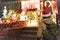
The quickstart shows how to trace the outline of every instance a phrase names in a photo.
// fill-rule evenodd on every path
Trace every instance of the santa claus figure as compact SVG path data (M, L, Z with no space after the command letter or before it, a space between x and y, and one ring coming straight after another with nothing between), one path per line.
M51 11L50 6L51 8L51 2L49 1L47 1L46 0L45 5L43 12L43 17L49 17L51 15Z

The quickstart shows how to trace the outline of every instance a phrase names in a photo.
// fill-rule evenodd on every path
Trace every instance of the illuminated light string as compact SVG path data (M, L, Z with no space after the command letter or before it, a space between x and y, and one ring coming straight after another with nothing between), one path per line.
M22 7L23 11L22 12L20 21L22 20L26 20L25 19L24 13L25 15L24 10L25 8L25 10L30 8L34 9L32 8L38 8L39 9L40 8L39 1L35 0L32 0L28 1L24 2L26 1L22 1ZM38 25L37 20L30 20L32 21L28 21L27 26L33 26L34 24L34 26ZM36 2L37 2L37 3L36 4ZM34 12L34 14L35 14L35 13Z
M37 20L32 20L30 21L32 22L28 21L27 26L38 26Z
M56 1L52 1L53 5L53 9L54 9L56 10L52 10L57 14L58 14L57 4Z
M47 7L53 6L52 5L51 1L46 1L45 2L45 8L47 3L48 2L51 4Z
M41 2L37 1L34 1L36 0L32 1L31 0L29 1L21 1L22 3L22 9L25 9L26 7L29 8L33 8L31 9L35 8L39 8L38 9L40 8L39 3Z

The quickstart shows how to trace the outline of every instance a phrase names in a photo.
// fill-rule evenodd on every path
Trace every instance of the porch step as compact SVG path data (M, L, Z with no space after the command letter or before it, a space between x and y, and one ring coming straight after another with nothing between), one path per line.
M0 37L1 40L37 40L37 30L38 28L33 27L35 28L26 28L28 27L22 29L18 29L6 30L4 34L6 35L4 36L5 38Z

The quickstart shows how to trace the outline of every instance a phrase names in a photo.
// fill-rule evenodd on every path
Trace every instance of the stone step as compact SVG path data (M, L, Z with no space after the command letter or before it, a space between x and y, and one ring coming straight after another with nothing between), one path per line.
M37 32L37 30L22 30L22 32Z
M6 32L4 34L7 34L4 36L5 38L3 38L2 37L0 38L1 40L36 40L37 39L37 28L23 28L23 29L12 29L12 30L6 30ZM5 37L6 36L6 37Z
M37 40L37 38L20 38L20 40Z
M38 36L36 35L26 35L28 34L24 35L24 34L19 36L22 38L36 38Z
M27 30L25 31L29 30L32 31L30 30L35 30L33 31L37 30L38 26L37 28L24 28L21 30Z
M37 33L37 29L33 29L35 28L31 29L27 28L29 29L22 29L20 34L23 35L36 35Z

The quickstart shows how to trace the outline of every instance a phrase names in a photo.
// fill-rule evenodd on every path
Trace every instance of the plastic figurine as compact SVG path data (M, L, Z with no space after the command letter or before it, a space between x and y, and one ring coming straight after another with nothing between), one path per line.
M1 17L6 19L7 10L5 5L4 7L3 13L3 17Z

